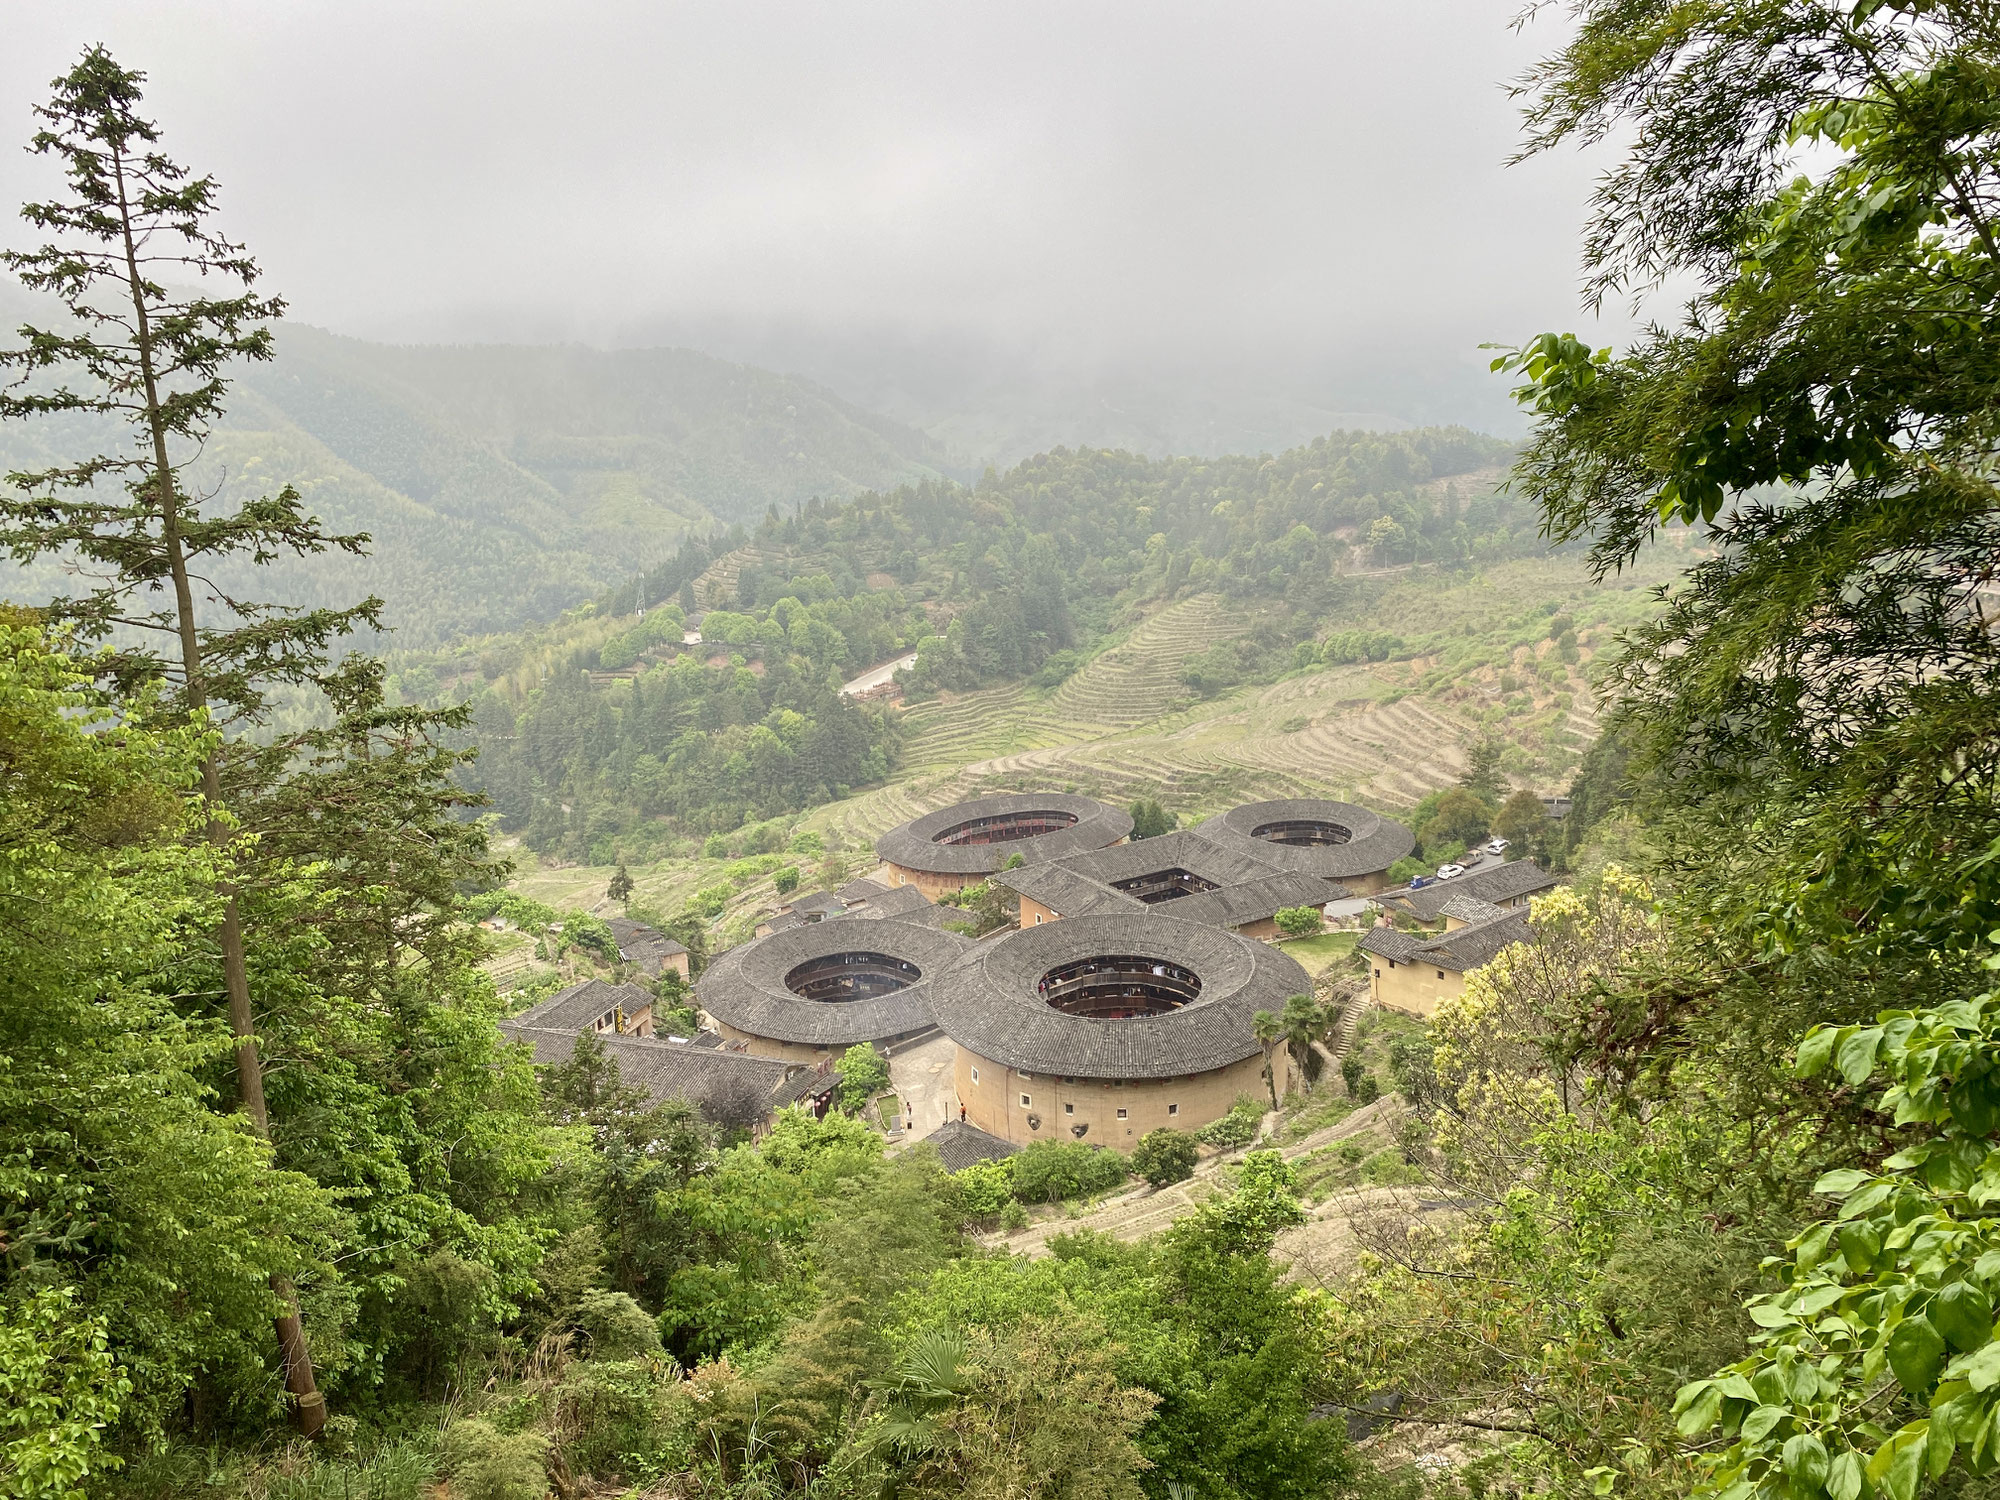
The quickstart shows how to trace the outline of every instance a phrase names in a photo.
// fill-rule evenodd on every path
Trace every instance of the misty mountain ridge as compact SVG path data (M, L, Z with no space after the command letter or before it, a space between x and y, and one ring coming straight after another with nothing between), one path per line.
M761 324L727 317L651 319L622 327L543 323L495 308L477 319L445 319L439 330L478 340L501 328L539 345L571 338L610 348L684 347L805 378L840 394L848 402L936 438L961 469L1001 468L1059 447L1116 449L1156 457L1280 453L1334 431L1403 431L1414 427L1460 425L1509 437L1522 429L1506 380L1490 373L1487 353L1472 345L1421 333L1386 347L1326 349L1098 348L1039 339L1001 340L969 330L916 331L893 323Z
M370 555L284 559L262 571L256 594L299 606L332 606L379 594L397 646L419 648L544 622L666 560L686 538L792 510L812 497L839 498L929 478L960 478L1058 448L1114 449L1156 456L1283 452L1334 430L1400 431L1412 424L1394 413L1340 410L1305 398L1244 389L1227 370L1185 387L1161 370L1151 379L1057 367L1039 374L1017 353L946 344L923 350L894 341L779 344L866 401L840 394L825 381L677 347L596 348L578 344L380 344L289 321L278 326L275 361L235 368L227 412L190 477L224 504L293 484L330 528L370 534ZM20 470L75 457L107 443L72 424L65 434L0 427L0 465ZM7 592L26 601L65 589L59 571L44 565L19 576ZM0 316L11 325L40 316L20 287L0 284ZM247 568L218 573L222 587L248 587Z
M400 645L420 646L544 621L671 556L684 537L788 509L817 495L840 496L954 472L936 440L860 409L813 383L683 350L377 345L289 322L278 327L275 361L236 367L226 413L189 478L223 505L293 484L332 529L370 534L370 555L280 559L248 584L249 568L219 570L216 582L298 606L343 605L373 592L390 602L386 615ZM15 471L56 464L124 441L104 423L78 421L0 428L0 466ZM47 597L69 586L59 568L45 564L21 573L6 593L23 600ZM38 316L34 302L16 287L0 287L0 311L12 325Z

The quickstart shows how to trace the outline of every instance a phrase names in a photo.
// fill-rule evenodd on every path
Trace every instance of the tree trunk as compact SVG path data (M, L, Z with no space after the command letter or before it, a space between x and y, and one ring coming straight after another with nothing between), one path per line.
M187 707L192 714L207 708L192 588L180 535L178 499L154 363L151 324L138 265L122 168L122 151L110 153L117 185L125 261L135 314L134 331L141 366L163 540L173 587ZM235 889L227 884L219 889L225 905L218 935L241 1102L259 1136L269 1141L270 1126L247 974L246 952ZM272 1321L288 1392L293 1396L296 1421L303 1436L316 1440L325 1428L325 1401L318 1391L293 1284L275 1273L268 1284L287 1309ZM222 806L217 756L211 751L202 764L203 796L211 817L205 830L211 841L221 843L224 831L218 815Z

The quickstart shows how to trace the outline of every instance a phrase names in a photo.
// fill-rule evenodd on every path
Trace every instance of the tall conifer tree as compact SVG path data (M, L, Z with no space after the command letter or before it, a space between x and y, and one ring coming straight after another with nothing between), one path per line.
M51 558L74 564L85 588L52 604L49 613L84 637L109 644L108 670L120 687L162 681L185 714L231 730L256 723L273 688L323 678L332 644L355 627L379 623L379 599L341 610L303 610L236 597L216 576L215 565L337 550L359 553L368 537L332 534L306 513L295 489L221 508L192 488L187 475L223 405L230 363L272 357L269 321L283 314L282 300L258 294L255 260L213 227L217 185L161 153L158 128L139 113L144 79L95 46L54 87L29 150L61 164L67 194L23 207L23 215L48 241L0 257L26 287L60 302L68 317L47 326L23 326L20 346L0 351L0 365L15 377L0 394L0 419L97 418L73 430L123 434L125 441L89 455L8 476L0 500L0 543L21 563ZM260 1135L270 1130L240 911L234 889L225 889L218 944L241 1103ZM290 1287L273 1283L285 1305L275 1323L287 1382L306 1432L317 1433L325 1414ZM209 838L226 841L225 766L235 752L224 742L203 758ZM206 297L171 284L223 282L232 294Z

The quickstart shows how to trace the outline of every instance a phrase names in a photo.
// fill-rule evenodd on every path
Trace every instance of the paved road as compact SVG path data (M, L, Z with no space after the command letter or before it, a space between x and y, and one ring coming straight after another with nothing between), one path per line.
M949 1039L941 1035L890 1059L891 1087L915 1119L914 1138L922 1138L950 1118L956 1118L957 1103L952 1071L953 1045Z
M853 696L887 685L893 678L897 671L913 664L917 654L913 652L894 660L874 667L842 685L841 693Z

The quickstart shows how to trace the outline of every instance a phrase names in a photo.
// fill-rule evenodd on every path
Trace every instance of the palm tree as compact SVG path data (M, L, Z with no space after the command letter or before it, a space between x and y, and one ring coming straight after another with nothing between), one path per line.
M1274 1053L1275 1045L1286 1036L1283 1019L1276 1013L1259 1010L1253 1017L1253 1034L1265 1051L1265 1074L1270 1091L1272 1108L1275 1112L1280 1107L1275 1078Z
M890 1453L906 1462L917 1459L945 1445L946 1435L935 1420L972 1387L973 1372L967 1362L967 1346L963 1335L956 1330L936 1327L919 1331L894 1365L891 1380L868 1383L884 1399L885 1419L875 1438L876 1451Z
M1321 1059L1313 1050L1313 1043L1322 1037L1330 1021L1329 1008L1320 1006L1308 995L1296 994L1287 998L1283 1013L1279 1018L1281 1033L1293 1058L1308 1081L1315 1081L1322 1066Z

